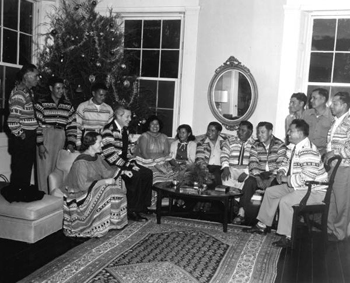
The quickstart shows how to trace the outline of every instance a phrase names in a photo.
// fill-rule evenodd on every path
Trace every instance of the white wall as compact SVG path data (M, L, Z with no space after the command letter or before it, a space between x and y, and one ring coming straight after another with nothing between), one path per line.
M200 132L205 131L207 124L215 119L210 111L207 100L207 94L209 82L214 74L214 70L227 60L230 55L234 56L244 65L249 68L256 80L259 94L258 103L255 112L250 120L254 126L261 120L269 121L275 124L276 118L276 108L278 88L278 80L279 74L283 25L283 5L286 1L276 0L261 1L247 0L222 0L218 1L204 0L200 2L199 30L198 37L197 59L195 93L196 106L194 112L193 128Z

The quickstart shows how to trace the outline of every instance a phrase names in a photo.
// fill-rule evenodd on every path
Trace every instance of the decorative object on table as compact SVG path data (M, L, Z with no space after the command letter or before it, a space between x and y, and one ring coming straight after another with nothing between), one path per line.
M154 282L155 278L159 282L200 282L204 283L217 282L274 282L277 275L277 264L281 249L272 246L272 242L278 238L273 232L266 235L249 235L243 232L239 226L229 225L228 233L224 233L220 224L211 222L171 217L165 217L161 225L156 224L155 217L149 217L149 221L145 223L134 222L130 224L121 231L114 230L109 232L106 236L98 239L92 239L74 248L24 279L20 282L64 282L68 283L97 282Z
M194 164L187 165L187 167L183 170L179 172L177 176L177 180L179 180L181 186L184 185L190 185L197 186L198 188L203 186L203 184L209 185L213 183L214 178L214 174L210 173L206 166L201 166L201 165L197 163L192 163Z

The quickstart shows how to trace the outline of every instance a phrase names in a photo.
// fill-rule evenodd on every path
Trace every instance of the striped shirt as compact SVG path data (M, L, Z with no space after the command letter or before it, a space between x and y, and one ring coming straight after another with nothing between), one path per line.
M252 145L250 153L249 166L249 171L251 175L257 175L261 173L266 171L267 164L270 172L275 174L281 165L286 159L286 145L279 139L274 136L272 136L270 144L268 150L267 150L262 142L257 141Z
M205 136L204 138L197 143L196 157L195 162L201 164L206 164L208 165L210 160L211 154L212 149L208 138ZM219 147L222 151L223 143L227 138L226 136L220 135L218 138L217 142L221 143ZM220 152L220 154L219 157L221 154Z
M116 166L119 168L118 173L119 174L122 168L127 165L128 160L126 160L121 157L122 153L123 144L122 139L122 134L119 124L118 126L116 120L111 120L113 121L109 123L103 128L102 133L102 144L103 144L102 148L103 154L108 164L112 166ZM131 147L130 138L128 135L128 157L131 157Z
M112 121L114 113L111 107L107 103L102 103L99 107L94 104L91 97L91 99L80 104L77 109L76 114L76 119L78 128L77 133L77 146L81 146L81 140L83 131L87 132L92 131L101 132L104 126Z
M293 148L288 148L287 154L288 158L284 159L280 169L277 171L283 171L286 175L289 170L289 166L291 165L291 174L288 178L288 184L296 190L303 190L308 189L304 182L309 181L327 182L328 178L328 174L325 170L323 162L321 160L321 156L317 148L309 139L310 138L306 138L299 142L295 147L294 154L292 158L292 162L290 164L290 159L292 154ZM325 190L325 186L316 185L311 188L314 190Z
M339 155L342 157L341 166L350 166L350 113L348 112L341 122L336 128L333 134L332 139L331 137L331 133L336 125L334 122L328 133L327 139L328 145L328 146L332 152L333 150L335 155Z
M223 168L225 167L241 165L248 166L249 162L250 152L251 148L255 141L255 139L251 136L247 141L243 143L239 138L235 136L232 136L226 140L223 144L223 147L221 153L221 164ZM243 155L244 156L240 156L242 146L244 148ZM240 163L240 157L242 160L241 164Z
M43 133L43 127L53 127L66 130L67 143L75 145L76 141L77 129L75 117L75 112L74 108L68 100L63 97L60 99L57 106L51 96L51 95L41 99L34 105L36 110L36 115L39 125L37 129L37 145L42 145L44 140Z
M29 89L21 84L15 87L12 91L10 95L9 102L9 110L8 125L12 133L16 136L20 136L23 132L23 130L35 130L38 126L37 120L35 118L32 99L33 95L33 91Z

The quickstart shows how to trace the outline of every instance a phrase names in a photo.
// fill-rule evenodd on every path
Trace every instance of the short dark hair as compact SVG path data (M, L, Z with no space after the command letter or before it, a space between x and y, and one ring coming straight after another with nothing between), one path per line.
M299 92L297 93L293 93L291 97L291 98L295 98L300 101L303 102L304 102L304 106L302 107L305 107L307 103L307 96L303 93Z
M101 136L101 134L96 132L87 132L83 138L82 143L80 150L81 152L86 150L91 146L95 144L98 136Z
M317 88L313 90L312 89L312 93L314 92L318 92L318 94L324 97L326 102L328 101L329 97L329 91L327 89L321 88Z
M239 125L240 126L246 126L247 128L248 129L252 131L253 131L253 127L252 123L251 123L248 121L241 121Z
M101 82L96 82L98 83L94 83L91 88L91 91L94 92L95 92L101 89L107 91L108 89L105 83Z
M293 125L294 124L296 128L300 131L302 131L305 137L308 137L309 135L309 126L307 122L305 120L301 119L294 119L291 123L290 125Z
M273 126L272 123L264 121L260 122L259 122L257 126L257 129L261 128L259 127L264 127L268 130L273 130Z
M158 121L159 125L159 131L161 131L163 127L163 123L159 118L157 115L152 115L148 117L144 126L145 131L148 131L150 126L151 122L156 121Z
M50 77L48 81L49 86L55 87L54 86L56 85L54 84L60 83L64 84L64 80L63 79L59 77L53 76L54 77Z
M222 130L222 125L219 123L215 121L209 123L207 128L211 127L209 126L213 126L217 129L216 130L221 132Z
M350 107L350 95L349 93L344 91L345 92L339 92L334 95L335 98L335 96L339 97L339 98L342 102L347 104L348 108Z
M179 126L178 125L177 132L181 130L182 129L184 129L189 133L191 134L188 136L188 141L193 141L195 140L195 136L193 134L191 126L187 124L183 124ZM179 139L179 134L177 133L175 137L178 139Z
M23 79L25 74L27 74L29 72L33 72L38 69L37 68L34 64L25 64L25 66L24 64L20 70L19 70L17 74L17 78L18 82L22 82Z

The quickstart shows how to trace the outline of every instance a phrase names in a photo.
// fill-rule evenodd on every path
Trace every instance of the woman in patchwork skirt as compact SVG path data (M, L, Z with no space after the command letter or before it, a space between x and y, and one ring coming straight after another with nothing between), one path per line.
M121 174L127 174L130 172L124 172L119 169L110 167L104 159L98 153L102 152L101 145L102 138L98 133L90 132L84 136L81 148L82 152L74 162L69 173L63 190L64 194L64 219L63 228L66 236L75 237L100 237L104 235L111 229L121 229L127 225L127 210L126 189L122 185Z

